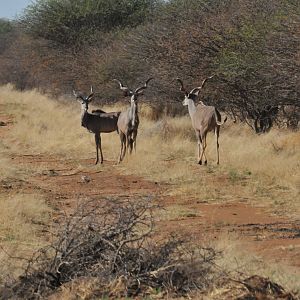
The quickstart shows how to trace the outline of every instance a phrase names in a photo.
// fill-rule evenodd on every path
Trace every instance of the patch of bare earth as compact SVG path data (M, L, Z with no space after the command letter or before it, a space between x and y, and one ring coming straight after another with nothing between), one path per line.
M0 192L17 193L29 193L37 191L45 196L49 204L55 211L52 218L57 219L63 213L68 213L82 200L86 199L114 197L123 199L130 198L149 197L149 201L156 201L164 208L163 213L157 215L157 232L163 237L175 232L179 235L185 236L196 243L207 239L216 240L225 234L238 239L239 247L253 251L265 258L290 265L300 267L300 220L271 215L265 208L252 206L246 203L238 202L211 204L199 199L184 197L165 196L167 191L170 187L165 184L149 181L139 177L130 175L122 175L115 166L115 162L107 161L101 166L94 167L92 158L79 161L74 161L53 156L39 155L11 156L12 162L29 166L34 169L39 170L25 182L13 182L6 186L0 186ZM176 206L177 213L173 211Z

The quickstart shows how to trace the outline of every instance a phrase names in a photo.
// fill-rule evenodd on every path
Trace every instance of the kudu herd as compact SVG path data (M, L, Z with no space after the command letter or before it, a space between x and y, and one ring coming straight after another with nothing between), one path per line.
M95 135L96 153L96 158L95 165L99 160L98 150L100 149L101 163L103 163L103 156L101 144L101 133L108 133L117 131L119 135L121 144L118 164L123 160L126 154L126 149L131 155L133 148L136 153L136 140L139 126L138 105L138 98L148 86L148 84L153 78L151 77L141 86L134 90L130 89L117 79L113 79L118 85L123 92L124 97L130 97L130 107L124 111L120 112L106 112L100 109L94 110L90 114L88 111L88 106L94 95L92 86L90 95L86 96L73 90L73 92L77 100L81 101L81 125ZM207 158L205 152L207 144L206 137L208 132L213 131L216 137L217 159L217 164L219 164L219 142L220 126L226 122L227 116L222 122L220 112L213 106L207 106L201 101L195 106L195 101L207 80L214 76L203 79L201 86L194 88L188 93L183 84L182 80L178 78L177 79L181 86L180 89L185 95L183 102L183 106L188 106L188 110L192 121L192 125L195 131L198 143L198 162L201 166L203 157L204 157L204 164L207 164Z

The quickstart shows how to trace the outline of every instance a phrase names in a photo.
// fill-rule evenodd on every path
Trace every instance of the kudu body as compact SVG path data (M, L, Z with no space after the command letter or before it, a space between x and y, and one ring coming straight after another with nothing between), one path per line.
M75 91L73 91L74 96L81 102L81 111L82 109L81 118L81 125L86 128L89 132L94 133L95 138L96 152L96 159L95 164L97 164L99 160L99 155L98 151L100 148L101 162L103 164L103 156L101 142L101 133L108 133L113 132L118 130L117 123L120 112L105 113L105 112L101 110L97 110L92 114L88 112L88 106L94 95L92 87L90 96L85 96Z
M120 138L121 142L120 153L118 162L120 163L124 158L126 153L126 148L131 154L133 147L136 152L136 141L138 130L139 125L138 106L138 98L143 92L147 88L148 82L154 78L149 78L144 85L138 88L134 91L123 85L118 79L113 79L118 83L120 88L123 92L125 97L130 96L130 107L126 110L121 113L118 119L118 123L117 124Z
M96 110L92 110L92 114L93 114L101 116L112 116L119 117L119 116L121 112L106 112L100 109L94 109Z
M177 80L181 85L180 90L185 93L185 98L183 102L183 106L188 106L188 110L192 121L192 125L195 131L198 144L198 162L201 166L203 156L205 160L203 164L207 164L207 160L205 152L207 145L206 139L207 133L211 131L215 133L216 139L217 160L217 164L219 164L219 142L220 126L226 122L227 116L222 122L220 112L213 106L209 106L205 105L202 101L196 106L195 101L199 94L205 83L210 77L205 79L200 87L195 88L188 93L184 87L183 83L178 77Z

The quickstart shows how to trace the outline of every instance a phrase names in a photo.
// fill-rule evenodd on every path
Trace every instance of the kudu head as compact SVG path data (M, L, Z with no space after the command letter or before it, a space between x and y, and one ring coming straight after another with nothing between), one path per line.
M185 96L185 97L182 103L186 107L191 99L194 102L197 98L198 97L201 90L204 86L207 80L215 76L213 74L212 76L205 78L202 82L201 86L197 87L193 89L189 92L188 93L186 89L184 86L183 81L179 78L175 79L181 84L180 91L184 92Z
M130 100L131 103L137 103L138 101L138 97L143 94L143 91L148 87L148 83L153 79L152 77L148 79L147 80L143 86L139 87L133 91L134 90L129 89L128 87L123 85L122 82L116 79L112 79L118 83L120 88L123 92L124 97L131 97Z
M73 90L73 93L77 100L80 101L82 109L82 110L87 111L88 111L88 106L90 102L91 102L94 95L93 88L91 85L91 91L89 95L87 96L84 95Z

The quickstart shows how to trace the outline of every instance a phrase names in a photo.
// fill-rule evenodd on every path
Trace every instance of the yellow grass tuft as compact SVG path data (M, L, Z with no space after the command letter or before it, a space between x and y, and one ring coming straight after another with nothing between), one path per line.
M248 170L259 175L259 177L266 177L273 178L280 183L287 184L294 187L299 181L300 152L298 151L300 143L300 132L292 132L284 130L274 129L269 133L264 135L257 135L244 126L239 125L229 128L223 134L221 140L222 154L224 165L229 165L234 168Z
M0 176L0 182L5 180L5 179L14 177L16 174L17 170L15 166L11 165L10 159L7 157L2 156L1 158L0 156L0 167L1 171ZM1 148L0 146L0 150L2 150Z
M41 197L36 195L23 195L19 194L14 196L10 196L0 195L0 202L1 206L0 217L0 239L1 243L0 256L0 274L0 282L8 275L17 275L21 273L23 265L26 261L16 259L16 257L30 257L34 250L40 248L45 241L45 237L40 234L41 226L49 224L49 218L50 210L49 208Z
M300 272L299 268L290 266L285 264L274 261L276 258L272 261L267 261L256 255L248 249L247 251L242 249L239 240L232 236L222 236L213 246L220 250L224 253L218 262L216 263L225 270L238 272L237 275L241 274L242 276L249 277L253 275L257 275L268 278L272 281L277 283L284 287L289 291L293 291L294 293L299 295L300 291Z

